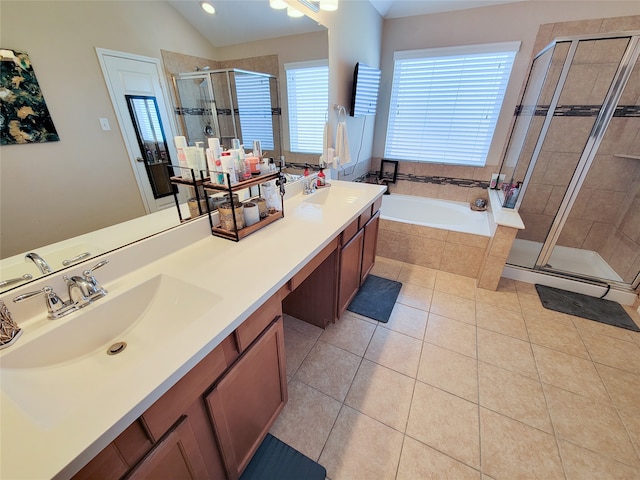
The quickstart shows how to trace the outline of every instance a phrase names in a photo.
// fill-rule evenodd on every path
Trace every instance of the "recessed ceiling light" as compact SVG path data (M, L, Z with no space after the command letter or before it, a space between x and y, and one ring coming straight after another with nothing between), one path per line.
M210 2L202 1L200 4L202 9L207 13L210 14L215 14L215 9L212 4L208 3Z
M287 9L287 15L290 17L298 18L303 16L304 14L298 10L292 7L288 6Z

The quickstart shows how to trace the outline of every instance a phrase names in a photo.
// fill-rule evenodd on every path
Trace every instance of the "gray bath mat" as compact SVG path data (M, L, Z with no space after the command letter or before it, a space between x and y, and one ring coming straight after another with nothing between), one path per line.
M620 304L609 300L594 297L536 284L535 287L544 307L548 309L581 317L614 326L638 332L640 332L638 327Z
M240 480L324 480L326 476L326 469L317 463L268 433L264 441L263 441L240 478Z
M369 275L352 301L347 308L350 311L376 320L387 324L402 285L402 283L373 275Z

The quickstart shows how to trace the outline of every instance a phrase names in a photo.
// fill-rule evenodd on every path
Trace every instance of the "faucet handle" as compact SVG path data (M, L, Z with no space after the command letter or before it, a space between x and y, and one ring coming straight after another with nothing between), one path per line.
M94 271L104 266L110 262L107 260L102 260L95 265L90 269L85 270L83 271L83 275L87 278L94 276L92 275L93 271Z
M69 305L63 301L54 291L52 287L46 286L40 290L26 293L15 297L13 300L16 303L44 294L48 313L48 318L53 319L59 318L69 312L71 310L68 310Z

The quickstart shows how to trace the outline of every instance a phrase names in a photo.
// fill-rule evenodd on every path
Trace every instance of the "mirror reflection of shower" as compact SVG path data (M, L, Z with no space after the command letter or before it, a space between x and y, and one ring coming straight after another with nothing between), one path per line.
M525 226L518 234L506 263L514 267L602 283L624 290L640 286L640 140L640 100L637 91L640 80L640 31L556 39L535 57L501 169L507 180L523 182L516 206Z
M174 84L178 104L176 110L179 125L190 146L201 141L206 144L208 138L218 137L223 148L229 149L233 139L237 138L245 147L250 149L254 141L260 141L263 149L269 151L269 156L280 158L282 149L279 93L277 77L271 75L237 69L212 70L206 66L196 68L197 72L174 74Z

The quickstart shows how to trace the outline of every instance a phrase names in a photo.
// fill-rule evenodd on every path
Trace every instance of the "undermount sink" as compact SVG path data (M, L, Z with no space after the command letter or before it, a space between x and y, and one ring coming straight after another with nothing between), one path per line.
M0 359L0 368L5 369L46 367L77 359L94 352L105 353L108 346L115 341L126 341L149 330L162 332L168 337L177 323L184 325L190 318L196 318L213 305L213 293L166 275L159 275L117 296L111 298L107 295L90 306L69 315L66 322L29 342L22 345L18 343ZM129 348L136 348L134 341Z
M119 294L110 294L90 305L61 319L49 321L43 333L25 331L17 343L2 352L0 359L0 385L3 393L13 400L17 407L42 424L47 425L71 413L81 404L86 404L86 396L97 395L102 385L123 384L145 375L150 362L158 362L174 344L181 331L213 307L221 298L212 292L162 273ZM107 355L107 349L116 342L125 342L127 346L116 355Z
M349 188L332 186L330 187L320 187L313 194L307 195L303 201L303 203L309 203L319 205L324 205L331 201L336 201L342 203L352 203L357 200L361 193L359 190Z

